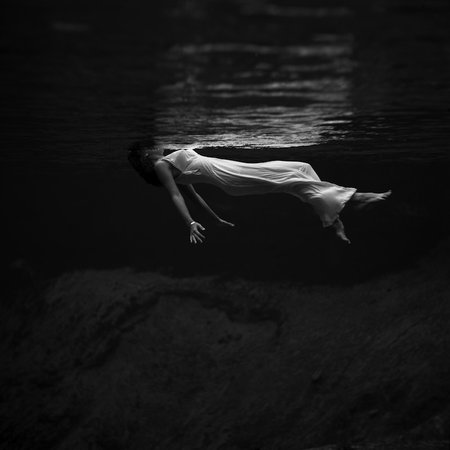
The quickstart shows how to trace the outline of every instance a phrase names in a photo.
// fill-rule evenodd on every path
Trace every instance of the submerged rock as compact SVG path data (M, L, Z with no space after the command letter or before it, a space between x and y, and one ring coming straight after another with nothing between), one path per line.
M136 273L129 269L71 272L60 277L27 298L28 308L15 308L14 300L3 303L1 435L4 448L25 449L203 449L400 448L442 448L449 436L450 352L449 241L415 267L352 286L301 286L293 284L253 282L210 277L177 279L155 273ZM417 447L421 441L435 446Z

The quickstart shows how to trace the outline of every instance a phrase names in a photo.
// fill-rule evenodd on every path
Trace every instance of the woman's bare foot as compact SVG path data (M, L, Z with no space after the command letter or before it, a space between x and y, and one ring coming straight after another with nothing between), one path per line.
M366 209L367 207L372 206L376 203L386 199L391 195L391 190L381 193L361 193L357 192L352 196L351 201L355 209L360 210Z
M349 244L351 243L347 236L346 237L344 226L342 222L338 217L333 223L332 226L335 231L336 236L345 242Z

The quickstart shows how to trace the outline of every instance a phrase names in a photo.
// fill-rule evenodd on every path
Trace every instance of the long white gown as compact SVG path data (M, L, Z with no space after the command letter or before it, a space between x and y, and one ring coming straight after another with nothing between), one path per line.
M247 163L200 155L192 149L176 151L161 158L176 167L181 173L175 178L176 184L186 184L205 183L214 185L231 195L238 196L271 193L285 193L290 194L311 205L320 218L324 227L330 226L338 217L346 203L356 191L356 188L343 187L327 182L322 181L311 166L307 163L294 161L273 161L258 163Z

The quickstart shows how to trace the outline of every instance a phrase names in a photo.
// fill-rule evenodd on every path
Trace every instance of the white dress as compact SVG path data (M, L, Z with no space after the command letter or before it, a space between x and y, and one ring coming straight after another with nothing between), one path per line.
M321 181L312 167L307 163L292 161L273 161L258 163L247 163L200 155L192 149L176 151L162 158L182 172L175 178L176 184L186 184L205 183L214 185L220 188L228 194L238 196L271 193L285 193L290 194L311 205L320 218L324 227L330 226L338 217L341 210L356 191L355 188L342 187L328 182Z

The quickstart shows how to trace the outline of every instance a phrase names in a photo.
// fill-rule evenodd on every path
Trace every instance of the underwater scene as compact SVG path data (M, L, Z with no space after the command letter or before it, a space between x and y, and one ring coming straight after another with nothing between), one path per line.
M450 5L445 0L183 0L110 2L9 0L3 5L1 95L2 147L0 159L3 229L1 315L1 447L6 449L175 450L406 449L448 449L450 444L450 181ZM220 216L236 225L232 228L218 227L202 209L187 203L193 217L205 227L206 240L199 246L189 243L189 232L164 189L147 184L130 166L126 151L133 142L151 138L164 152L191 149L202 155L251 163L278 160L308 162L323 180L367 192L393 191L388 199L362 212L345 207L340 215L352 245L341 242L297 197L280 194L230 196L213 186L200 184L195 187Z

